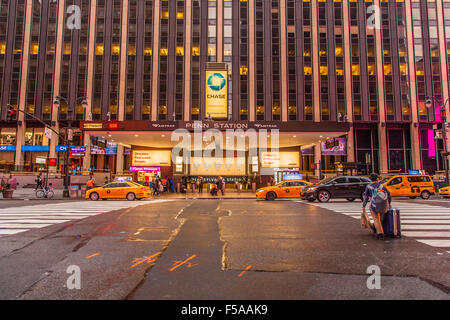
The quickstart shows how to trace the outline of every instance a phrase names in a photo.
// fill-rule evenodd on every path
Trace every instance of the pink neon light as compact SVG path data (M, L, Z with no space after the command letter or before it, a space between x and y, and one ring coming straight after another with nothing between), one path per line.
M436 152L434 134L434 130L430 129L428 129L428 157L432 158L435 157L436 157Z

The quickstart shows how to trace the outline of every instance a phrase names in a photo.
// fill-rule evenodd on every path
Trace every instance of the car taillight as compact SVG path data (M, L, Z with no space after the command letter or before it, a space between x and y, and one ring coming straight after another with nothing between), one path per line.
M143 187L144 188L141 188L142 191L146 191L147 189Z

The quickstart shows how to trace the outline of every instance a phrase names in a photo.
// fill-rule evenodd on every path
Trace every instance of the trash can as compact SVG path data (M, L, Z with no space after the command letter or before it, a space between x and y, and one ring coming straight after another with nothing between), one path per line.
M72 187L71 185L69 189L70 191L70 198L78 198L78 193L79 187L76 185L72 185Z
M81 197L84 198L85 198L86 193L87 189L87 186L85 185L81 185L83 186L80 186L81 193Z

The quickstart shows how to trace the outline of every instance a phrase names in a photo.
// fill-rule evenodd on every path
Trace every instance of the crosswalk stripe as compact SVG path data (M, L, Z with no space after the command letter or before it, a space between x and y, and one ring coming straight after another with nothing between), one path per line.
M133 208L154 203L168 202L175 201L171 199L165 200L139 201L138 202L122 201L113 201L99 202L83 201L59 203L53 203L32 205L10 208L4 208L0 209L0 236L12 235L33 229L45 227L55 224L68 222L73 220L77 220L112 211L129 208Z
M393 202L392 207L400 209L401 215L402 235L413 238L420 242L434 247L445 248L450 248L450 208L420 204L419 203L409 204ZM362 203L334 202L328 203L307 203L307 204L325 209L357 219L359 219L362 211ZM367 208L370 219L371 215ZM305 203L303 201L298 202Z
M4 230L0 229L0 235L11 235L27 231L30 229L20 229L8 230Z
M2 229L14 229L31 228L40 228L52 225L53 224L32 224L24 223L16 224L10 223L12 224L6 224L2 225Z

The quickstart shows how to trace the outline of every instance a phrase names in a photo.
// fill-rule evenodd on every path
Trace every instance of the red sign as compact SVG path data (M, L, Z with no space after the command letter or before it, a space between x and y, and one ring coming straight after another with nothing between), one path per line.
M57 159L55 158L50 158L49 161L49 166L56 166L57 164Z
M108 129L119 129L119 123L117 122L109 122L108 125Z

